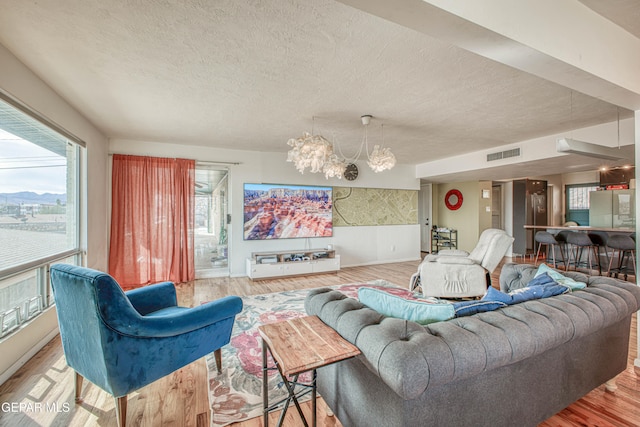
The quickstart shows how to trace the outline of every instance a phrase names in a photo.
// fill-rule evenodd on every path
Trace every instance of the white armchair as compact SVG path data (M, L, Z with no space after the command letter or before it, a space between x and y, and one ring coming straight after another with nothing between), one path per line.
M490 275L501 261L514 239L503 230L497 229L487 229L482 233L476 246L471 253L460 250L444 250L435 255L428 255L420 265L417 272L412 277L410 284L410 289L421 286L424 297L433 297L452 298L481 296L485 293L487 288L491 283Z

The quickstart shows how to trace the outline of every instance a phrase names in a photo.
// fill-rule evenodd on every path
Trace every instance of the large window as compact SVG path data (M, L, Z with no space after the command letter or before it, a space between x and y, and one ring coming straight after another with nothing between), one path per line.
M80 263L79 203L80 199L79 182L80 143L44 124L18 106L0 99L0 243L0 336L7 334L38 314L53 302L47 278L48 265L53 262Z
M585 186L567 186L567 190L568 208L571 210L580 210L589 209L590 205L590 200L589 195L591 191L596 191L599 187L594 184L589 184Z
M588 183L590 184L567 185L565 189L566 195L566 221L571 221L583 226L589 225L590 192L598 189L598 183Z

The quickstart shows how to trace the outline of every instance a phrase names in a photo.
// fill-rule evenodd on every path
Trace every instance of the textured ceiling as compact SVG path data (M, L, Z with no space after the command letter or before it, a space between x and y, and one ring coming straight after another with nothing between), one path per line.
M413 164L615 120L617 107L577 92L571 96L569 89L500 64L331 0L195 1L137 1L93 0L24 1L0 0L0 42L111 138L181 143L236 149L286 152L286 140L310 130L315 116L315 131L338 142L347 156L355 152L362 137L361 114L374 115L369 134L371 143L379 140L378 126L384 122L385 144L391 147L400 163ZM582 1L611 19L621 19L629 32L640 33L638 20L630 19L638 1ZM631 113L622 109L621 117L629 117Z

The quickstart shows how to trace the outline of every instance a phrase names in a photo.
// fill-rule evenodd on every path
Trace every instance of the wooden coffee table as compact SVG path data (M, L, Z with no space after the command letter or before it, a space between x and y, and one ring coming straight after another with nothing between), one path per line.
M285 403L277 425L281 426L286 412L292 400L305 426L309 426L298 402L299 398L311 392L312 408L312 426L316 427L316 369L360 354L360 350L340 336L336 331L325 324L316 316L309 316L265 325L258 327L262 340L263 364L263 404L264 426L268 427L268 413ZM276 369L277 368L288 391L288 397L274 404L269 405L268 391L268 371ZM299 374L312 370L312 381L308 383L298 383ZM276 367L267 367L267 350L272 354ZM296 387L300 386L301 390L296 391Z

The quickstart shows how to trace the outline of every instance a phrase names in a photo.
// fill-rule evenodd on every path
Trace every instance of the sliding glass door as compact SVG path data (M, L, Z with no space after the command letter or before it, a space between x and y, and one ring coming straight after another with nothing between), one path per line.
M197 164L196 169L195 237L195 260L196 278L224 277L229 275L228 223L228 168Z

